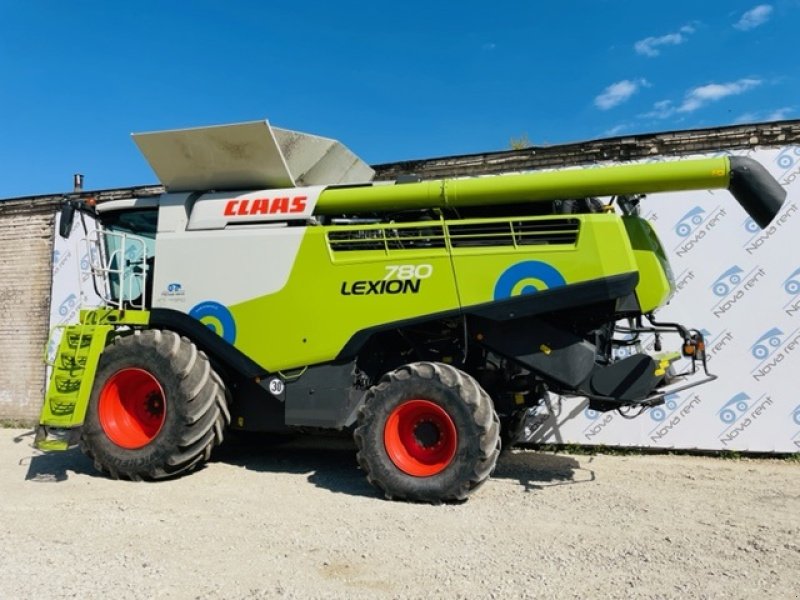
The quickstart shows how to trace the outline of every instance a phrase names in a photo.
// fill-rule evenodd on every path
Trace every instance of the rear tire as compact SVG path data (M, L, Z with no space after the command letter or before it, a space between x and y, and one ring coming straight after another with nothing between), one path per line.
M357 458L369 481L383 492L387 498L426 502L461 501L485 482L494 470L500 450L500 423L489 396L471 376L447 364L426 362L419 362L403 366L384 375L378 384L370 389L360 413L354 436L358 449Z
M223 382L211 366L206 355L188 340L171 331L151 330L137 331L132 334L115 338L100 357L81 438L81 449L94 461L95 467L114 478L158 480L187 473L209 459L212 449L222 442L224 429L230 422Z

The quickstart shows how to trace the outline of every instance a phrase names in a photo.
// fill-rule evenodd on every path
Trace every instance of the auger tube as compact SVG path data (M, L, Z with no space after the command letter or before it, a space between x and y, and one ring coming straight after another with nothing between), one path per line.
M718 158L613 166L608 166L458 179L443 179L412 183L328 188L321 194L316 207L316 214L336 214L374 211L477 206L486 204L488 197L496 204L535 202L598 196L641 194L676 191L729 189L746 211L760 227L766 227L778 212L785 196L785 191L756 160L741 157Z

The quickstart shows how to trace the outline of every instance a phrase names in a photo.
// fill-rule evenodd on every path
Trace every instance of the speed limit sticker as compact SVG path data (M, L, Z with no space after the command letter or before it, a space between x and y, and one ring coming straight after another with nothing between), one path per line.
M269 391L272 395L276 396L280 396L284 391L285 387L284 382L278 378L274 378L269 381Z

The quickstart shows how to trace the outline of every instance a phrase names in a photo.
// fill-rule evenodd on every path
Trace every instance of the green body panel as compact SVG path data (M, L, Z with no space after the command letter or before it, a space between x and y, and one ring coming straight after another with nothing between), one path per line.
M294 368L333 360L354 333L364 328L458 308L458 302L450 259L446 248L363 250L335 253L330 250L327 240L328 231L340 233L349 228L309 227L306 232L286 286L278 292L229 307L237 325L236 347L270 371ZM419 283L418 293L385 294L359 294L368 283L382 281L390 274L387 265L431 265L431 275ZM359 231L383 231L382 225L352 228Z
M578 283L637 271L637 262L620 217L612 214L589 214L564 217L525 217L343 227L308 227L286 286L280 291L228 307L237 323L236 347L269 371L293 369L333 360L356 333L366 329L492 302L499 293L504 297L560 285ZM574 225L576 238L568 243L518 243L514 228L540 227L550 238L566 220ZM556 282L525 273L503 293L499 291L501 278L508 271L533 265L555 272ZM468 241L481 245L470 247L455 231L467 231L474 226L493 232L472 234ZM386 286L398 293L370 293Z
M291 369L333 360L352 337L362 330L487 303L513 295L635 272L640 276L636 292L643 313L651 312L668 300L672 291L671 272L663 251L651 227L642 219L611 214L584 214L554 217L485 218L444 222L317 227L308 227L285 288L229 307L237 325L237 347L268 370ZM576 169L362 187L330 187L321 192L314 213L336 215L374 210L401 210L512 204L594 196L635 194L730 187L731 167L728 157L718 158ZM546 223L551 220L557 230L560 222L579 221L578 237L567 241L518 244L513 224ZM413 278L414 293L382 294L361 293L390 275L393 267L422 268L431 275L422 281ZM452 226L481 228L507 223L512 243L459 243ZM428 227L429 247L414 242L421 234L414 230ZM519 277L510 288L503 277Z
M106 325L143 326L147 326L149 322L149 311L143 310L121 310L114 308L98 308L87 310L80 310L79 323L90 325Z
M622 217L640 274L640 279L636 291L642 313L647 314L665 304L674 292L674 284L673 275L668 260L655 231L649 222L639 217Z
M603 215L581 215L574 217L581 224L575 244L549 244L507 247L452 248L453 260L462 307L487 303L495 299L495 288L502 273L523 261L533 261L542 262L554 268L563 278L563 283L559 281L555 285L572 284L636 271L636 263L619 217L613 214ZM554 286L534 275L523 276L511 289L511 295L519 295L527 289L543 290ZM458 222L480 224L502 221L491 219L478 219ZM558 218L538 217L530 222L542 223L563 220Z
M80 427L83 423L92 389L99 359L106 345L110 333L119 325L147 325L149 312L145 311L123 311L105 308L94 310L81 310L79 323L62 327L63 333L54 361L51 365L52 371L39 421L40 431L45 432L44 428L69 429ZM46 435L37 435L36 447L43 450L65 450L68 444L64 439L48 439Z
M317 214L353 213L368 210L380 210L471 206L542 201L599 196L654 193L658 192L729 188L730 180L730 160L726 157L720 158L561 170L520 174L431 181L393 185L326 189L320 196L315 210Z

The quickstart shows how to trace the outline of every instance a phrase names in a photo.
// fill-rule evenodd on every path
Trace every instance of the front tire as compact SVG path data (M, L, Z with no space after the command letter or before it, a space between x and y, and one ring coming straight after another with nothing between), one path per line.
M461 501L485 482L494 470L500 450L500 423L489 396L471 376L447 364L426 362L419 362L403 366L384 375L378 384L369 390L354 435L358 451L357 458L369 481L385 493L387 498L426 502Z
M187 473L209 459L212 449L223 441L223 432L230 420L222 381L212 368L206 355L188 340L171 331L151 330L137 331L132 334L115 338L100 357L81 438L81 449L94 461L95 467L114 478L159 480Z

